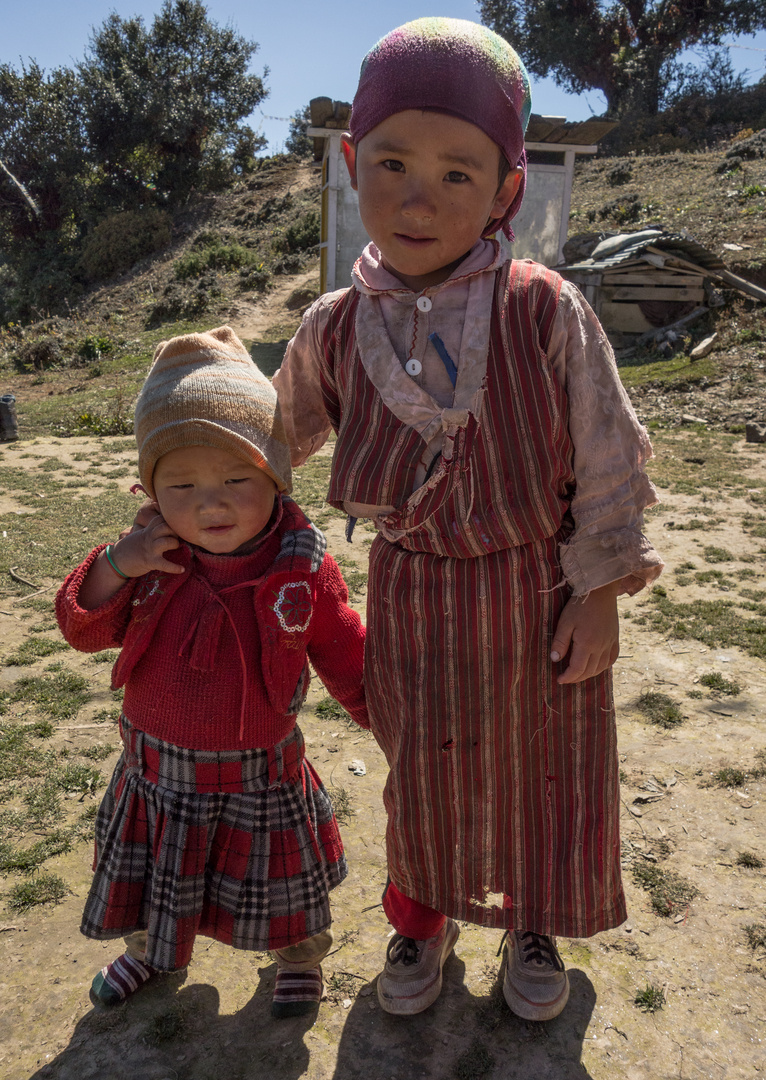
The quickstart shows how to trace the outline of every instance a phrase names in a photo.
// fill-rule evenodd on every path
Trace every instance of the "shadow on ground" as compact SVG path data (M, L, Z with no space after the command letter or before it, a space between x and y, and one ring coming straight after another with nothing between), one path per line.
M257 991L244 1008L230 1016L219 1015L219 993L213 986L201 984L182 986L180 977L170 976L148 985L124 1006L113 1010L93 1009L78 1023L68 1047L29 1080L299 1080L455 1080L566 1080L590 1076L581 1062L582 1044L595 1004L594 986L581 970L570 970L571 998L563 1016L544 1024L527 1023L511 1015L502 998L502 970L487 997L472 996L464 984L465 965L454 955L445 966L445 986L440 1000L422 1015L405 1019L386 1015L378 1007L373 983L367 984L348 1011L324 1003L323 1016L331 1015L331 1021L312 1030L315 1016L276 1022L269 1016L275 964L260 968Z

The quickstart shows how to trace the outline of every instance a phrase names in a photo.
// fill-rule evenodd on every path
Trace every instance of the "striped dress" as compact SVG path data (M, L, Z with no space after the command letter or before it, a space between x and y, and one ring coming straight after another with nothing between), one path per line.
M571 508L576 489L575 450L570 433L568 392L552 371L544 350L557 309L562 279L534 263L511 262L470 284L476 290L490 290L486 340L462 352L452 407L437 410L441 452L424 484L415 482L425 446L433 436L426 409L420 426L406 411L407 376L396 357L389 366L373 359L385 327L375 300L351 289L334 302L321 327L322 339L316 362L324 410L338 436L328 498L339 507L364 504L398 508L375 518L379 532L371 548L364 685L373 729L391 767L385 789L388 872L402 893L453 918L495 927L511 927L555 935L586 936L621 923L626 916L619 857L619 790L615 722L610 671L577 684L558 686L549 654L557 619L572 590L562 572L562 555L575 528ZM641 508L655 500L644 476L638 498ZM290 376L290 356L276 382L281 394Z

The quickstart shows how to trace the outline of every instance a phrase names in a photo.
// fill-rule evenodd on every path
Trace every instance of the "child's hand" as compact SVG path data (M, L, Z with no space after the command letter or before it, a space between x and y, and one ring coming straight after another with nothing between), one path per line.
M134 524L129 532L122 534L120 539L111 549L112 558L122 573L128 577L137 577L154 570L176 574L185 572L182 567L164 558L164 552L178 548L180 544L179 539L152 503L145 503L138 511Z
M562 611L555 631L550 657L553 662L563 660L569 652L569 663L566 669L556 680L560 684L579 682L597 675L613 665L619 654L619 624L616 599L619 587L619 582L613 582L590 592L586 597L572 597Z
M153 500L147 497L139 508L137 512L131 527L125 529L118 535L121 540L132 533L143 529L147 526L154 516L160 512L158 504Z
M106 556L106 550L102 551L88 572L80 588L78 602L84 609L89 610L99 607L107 601L131 579L154 570L159 570L174 574L184 573L184 568L164 558L164 552L180 547L180 541L156 509L152 510L145 506L140 509L136 520L147 520L145 525L134 524L131 530L122 534L119 540L110 550L112 566Z

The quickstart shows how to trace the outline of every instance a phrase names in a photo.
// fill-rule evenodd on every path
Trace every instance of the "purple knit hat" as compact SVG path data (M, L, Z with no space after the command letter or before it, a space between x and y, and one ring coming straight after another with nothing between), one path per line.
M355 144L390 115L409 109L431 109L457 116L477 126L497 144L512 168L520 166L524 172L517 194L503 218L491 220L482 234L488 236L500 230L513 240L510 222L520 208L526 184L526 160L524 138L531 108L531 96L528 74L516 51L502 37L480 24L453 18L430 17L415 20L393 30L374 45L363 61L350 121L350 132Z

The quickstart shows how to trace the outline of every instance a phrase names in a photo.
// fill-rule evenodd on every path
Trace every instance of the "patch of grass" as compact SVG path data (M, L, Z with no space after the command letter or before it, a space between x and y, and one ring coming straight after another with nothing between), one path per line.
M92 761L100 761L104 760L112 754L118 747L113 744L101 744L89 747L81 751L82 756Z
M759 924L750 924L743 927L747 943L753 951L766 948L766 925L758 923Z
M715 546L707 546L703 548L703 555L706 561L710 563L718 563L731 561L735 558L727 549Z
M7 904L12 911L21 912L28 910L32 907L62 900L70 892L62 878L51 874L42 874L28 881L18 884L11 889L8 895Z
M743 851L738 853L735 859L735 865L750 869L758 869L762 868L764 864L762 859L755 852Z
M339 824L344 825L350 825L352 817L356 815L356 811L353 808L351 794L346 788L333 786L327 790L330 798L336 818Z
M672 871L650 864L634 864L631 869L634 881L648 892L652 908L659 916L667 917L699 895L699 891L694 884Z
M58 652L69 650L70 646L66 642L56 639L36 638L26 640L18 647L16 651L8 655L2 662L7 666L25 666L33 664L40 659L54 654Z
M91 793L103 782L100 772L91 765L76 763L65 767L57 779L60 786L64 791L84 794Z
M19 724L11 723L0 726L0 781L12 781L27 777L34 778L43 774L48 758L43 752L31 744L30 730Z
M731 599L700 600L684 603L675 603L670 598L657 596L653 592L641 606L641 610L647 613L647 623L652 629L680 640L692 639L700 641L712 648L738 646L751 655L766 659L766 622L759 618L754 619L744 618Z
M653 1013L662 1009L666 1002L666 998L662 989L648 984L645 988L637 992L634 999L634 1004L643 1012Z
M700 571L694 574L694 580L700 584L709 584L714 583L723 589L728 590L734 586L734 582L722 572L718 570L709 570L707 571Z
M733 787L738 788L743 786L746 780L747 774L743 769L728 766L724 767L712 774L712 780L714 785L720 787Z
M27 821L35 825L41 826L57 820L61 812L60 790L59 785L51 778L41 785L35 785L23 795L23 801L26 807Z
M34 705L45 714L53 719L61 720L74 718L82 705L89 701L91 696L88 690L88 681L83 677L60 666L51 666L49 671L40 676L25 676L17 681L11 695L11 700L27 702Z
M637 703L638 709L655 725L667 729L675 727L681 724L684 718L679 707L668 695L658 692L647 692L642 694Z
M329 723L353 723L350 716L340 703L330 697L326 697L318 702L315 709L317 716Z
M761 515L745 514L742 519L742 527L744 531L755 537L762 538L766 538L766 516Z
M475 1039L469 1048L458 1057L454 1065L453 1074L456 1080L483 1080L493 1071L495 1064L494 1058L479 1039Z
M739 494L745 497L753 485L746 475L739 471L738 436L702 428L694 428L676 432L657 431L652 438L656 456L647 466L651 477L658 486L680 494L688 494L704 500L707 492L731 494ZM656 366L661 369L666 364L673 364L671 360L662 362Z
M114 664L121 653L119 650L105 650L101 652L92 654L88 658L91 663L100 664L104 663Z
M718 672L711 672L702 675L699 680L701 684L721 694L735 696L741 693L742 688L736 681L727 679Z
M342 998L355 996L356 986L356 980L354 976L345 972L335 972L327 978L327 989L330 996L335 1000Z
M118 706L113 708L105 708L97 711L92 717L93 721L98 723L103 722L117 723L121 714L121 710Z
M0 861L0 871L7 873L13 871L26 874L36 871L47 859L70 851L72 847L72 839L69 830L57 830L52 833L29 848L10 850Z

